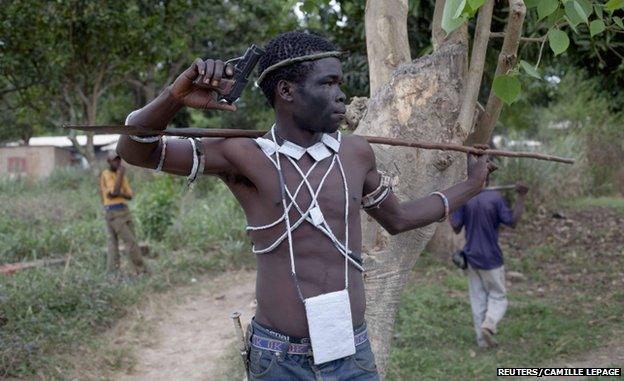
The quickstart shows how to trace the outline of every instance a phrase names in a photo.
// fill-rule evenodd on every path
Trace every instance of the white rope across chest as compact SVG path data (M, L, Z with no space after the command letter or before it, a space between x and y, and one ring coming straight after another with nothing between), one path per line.
M349 261L362 272L363 267L349 256L351 252L348 247L348 240L349 224L348 220L349 204L349 197L347 181L343 166L337 153L338 148L327 157L331 162L315 190L308 178L316 168L319 162L325 159L315 161L305 173L293 157L298 155L284 154L283 146L277 145L274 126L271 131L272 141L260 138L256 140L278 172L282 197L283 214L273 222L262 226L248 226L246 231L254 231L265 230L284 222L286 226L284 233L277 237L273 243L262 249L256 249L255 244L252 248L253 254L264 254L273 250L284 241L288 241L292 275L296 277L292 233L305 222L309 223L329 238L339 253L345 257L345 288L348 288L348 265ZM345 236L344 243L340 242L323 216L318 200L319 195L329 175L336 166L339 170L343 183L345 203L344 212ZM301 178L293 193L285 183L280 156L284 157L295 169ZM295 200L304 187L308 192L311 199L306 209ZM295 221L291 221L290 212L294 208L300 216ZM337 143L341 142L341 136L338 132ZM303 300L301 292L297 283L299 295Z

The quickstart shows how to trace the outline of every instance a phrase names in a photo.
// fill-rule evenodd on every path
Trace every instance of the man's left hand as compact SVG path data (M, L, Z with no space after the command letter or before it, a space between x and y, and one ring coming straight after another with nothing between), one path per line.
M474 154L468 154L468 164L467 169L468 181L472 182L476 184L482 189L484 188L489 174L496 170L498 167L493 163L489 161L488 155L484 154L479 155L476 159ZM486 145L475 145L472 147L482 150L487 150L489 147Z

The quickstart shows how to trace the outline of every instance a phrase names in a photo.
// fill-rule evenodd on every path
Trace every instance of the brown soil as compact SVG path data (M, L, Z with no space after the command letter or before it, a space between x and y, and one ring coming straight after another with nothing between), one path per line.
M125 381L194 380L212 380L223 377L222 372L226 371L233 361L229 359L236 343L235 331L230 315L233 311L238 311L242 314L243 326L250 321L255 309L255 271L227 272L214 278L203 280L190 287L179 289L164 295L157 295L123 320L110 332L111 340L107 346L126 352L125 359L117 360L119 372L105 376L107 379ZM102 375L94 377L95 368L82 374L82 377L102 379Z
M544 282L530 282L519 284L520 289L525 288L528 294L539 294L561 291L560 295L565 296L571 293L569 288L599 288L606 293L617 292L624 286L624 267L614 271L613 265L623 260L624 250L624 213L615 209L594 207L583 210L546 211L542 210L535 216L522 219L515 232L505 228L501 233L501 245L507 258L520 258L535 255L535 249L551 247L556 249L556 255L546 253L540 256L541 272L546 274ZM531 274L525 274L531 281Z

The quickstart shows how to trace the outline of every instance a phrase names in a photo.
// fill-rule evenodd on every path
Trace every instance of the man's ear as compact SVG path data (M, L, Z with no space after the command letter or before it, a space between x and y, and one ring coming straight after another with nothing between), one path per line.
M294 83L284 80L280 80L277 85L276 88L276 97L278 97L287 102L291 102L293 99L294 87L295 87Z

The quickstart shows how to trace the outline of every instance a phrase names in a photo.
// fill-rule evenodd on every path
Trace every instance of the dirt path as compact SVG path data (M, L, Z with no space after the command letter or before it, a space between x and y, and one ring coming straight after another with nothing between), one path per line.
M157 380L212 380L223 367L223 360L235 343L233 324L229 316L232 311L241 311L244 324L253 316L254 300L255 272L230 272L202 282L178 297L178 303L156 303L161 305L148 308L142 317L151 328L142 335L147 342L137 343L133 351L136 362L128 372L116 375L113 379L122 381Z
M604 346L585 353L577 357L566 360L558 360L553 364L545 365L551 367L580 368L607 368L618 367L622 368L624 365L624 335L618 334L612 342ZM591 380L591 377L580 376L556 377L548 377L548 381L578 381ZM542 378L533 378L537 380Z

